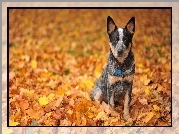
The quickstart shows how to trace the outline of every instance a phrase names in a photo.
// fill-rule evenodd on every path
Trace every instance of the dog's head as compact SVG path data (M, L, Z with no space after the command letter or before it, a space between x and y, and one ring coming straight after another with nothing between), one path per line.
M107 32L109 36L110 42L110 48L115 58L116 58L121 62L123 62L123 58L124 60L127 56L131 48L132 42L132 38L135 31L135 19L133 16L126 25L125 28L118 28L111 17L109 16L108 15L107 22Z

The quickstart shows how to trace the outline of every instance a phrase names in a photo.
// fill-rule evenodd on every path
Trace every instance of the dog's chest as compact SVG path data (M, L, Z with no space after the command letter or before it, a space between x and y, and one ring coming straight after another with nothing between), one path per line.
M113 90L115 93L115 100L119 98L120 96L124 95L125 91L129 89L132 84L135 71L134 56L131 50L128 56L123 63L119 63L115 57L113 56L111 51L108 58L108 63L106 68L106 72L108 85L107 89L109 94L112 94Z
M127 58L125 59L123 63L118 62L118 61L113 55L111 51L108 58L107 70L108 74L112 76L116 76L122 78L123 78L132 74L135 72L134 56L132 51L130 51Z

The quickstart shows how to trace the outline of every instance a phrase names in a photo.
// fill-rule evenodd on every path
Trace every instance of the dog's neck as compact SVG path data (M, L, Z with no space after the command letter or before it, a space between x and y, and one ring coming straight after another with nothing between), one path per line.
M115 55L114 57L112 50L111 52L111 48L110 51L108 59L108 64L109 64L116 66L120 66L118 67L123 66L121 65L125 63L123 62L119 62L117 58L115 58Z
M115 58L111 50L110 51L108 59L108 63L107 68L109 74L118 76L123 75L129 75L127 74L126 74L126 70L132 66L134 66L129 64L132 62L128 62L133 59L134 59L134 57L132 51L129 51L129 54L122 63L118 61L119 60Z

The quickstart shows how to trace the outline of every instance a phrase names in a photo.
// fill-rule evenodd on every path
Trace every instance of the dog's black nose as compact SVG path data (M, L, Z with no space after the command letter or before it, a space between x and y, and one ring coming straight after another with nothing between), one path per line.
M121 50L122 51L118 51L118 57L121 57L123 55L123 51Z

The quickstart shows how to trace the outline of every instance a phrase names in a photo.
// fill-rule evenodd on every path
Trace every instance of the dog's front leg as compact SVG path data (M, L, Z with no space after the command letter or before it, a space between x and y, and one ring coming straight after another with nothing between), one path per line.
M131 93L129 90L127 90L124 97L124 115L123 116L125 120L129 119L130 117L129 109L130 109Z
M114 90L112 90L111 83L110 79L108 84L107 82L107 90L106 88L107 92L107 98L108 104L112 107L110 108L114 109L114 105L115 107L114 102Z
M110 106L114 109L114 91L112 91L112 94L110 98L110 103L109 101Z
M99 101L101 103L103 99L103 94L100 88L96 86L95 87L91 97L93 101L94 100Z

